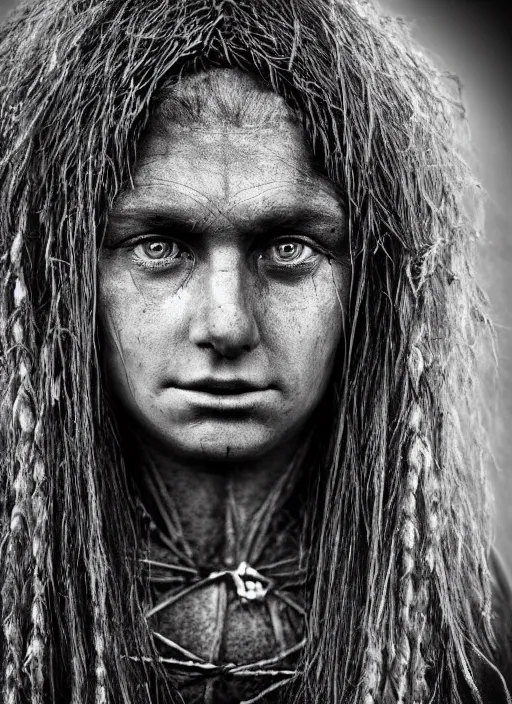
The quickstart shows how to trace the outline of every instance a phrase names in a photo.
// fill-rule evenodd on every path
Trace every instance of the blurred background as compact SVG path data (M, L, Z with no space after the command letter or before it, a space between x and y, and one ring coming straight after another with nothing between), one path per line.
M512 574L512 125L512 0L381 0L382 5L391 13L404 17L412 23L413 34L444 67L458 74L464 83L478 174L487 193L486 239L481 248L480 273L482 283L489 295L498 334L498 349L500 365L500 395L492 429L493 448L500 471L494 479L496 506L496 542ZM17 0L0 0L0 23L15 4Z

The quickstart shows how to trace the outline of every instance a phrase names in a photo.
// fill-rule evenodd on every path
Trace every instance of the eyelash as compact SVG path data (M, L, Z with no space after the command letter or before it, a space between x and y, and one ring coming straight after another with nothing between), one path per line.
M179 263L184 257L181 255L186 254L188 259L193 259L189 250L177 240L161 236L156 235L140 238L129 242L128 247L131 252L132 259L137 266L149 270L168 269ZM135 254L136 248L141 245L159 242L175 245L179 248L181 256L169 257L165 257L161 259L149 260L145 260Z
M169 269L186 259L193 260L193 255L189 248L178 240L162 235L155 234L130 240L122 244L131 252L132 259L137 266L150 271ZM304 238L289 236L270 240L264 248L259 248L258 260L266 260L265 253L273 248L283 244L294 244L309 248L312 252L305 261L285 263L273 261L268 257L266 263L269 267L283 271L308 267L313 263L307 260L320 253L332 259L332 254L318 244ZM175 245L179 248L179 256L152 260L143 259L135 254L135 250L140 245L149 244L159 242Z
M267 265L277 269L283 270L298 269L308 266L311 256L318 255L321 251L320 247L300 238L286 237L282 237L282 238L269 242L264 252L267 252L273 248L277 248L281 245L290 244L299 245L310 249L311 253L307 259L298 262L280 263L269 259ZM265 257L263 251L258 258L263 260Z

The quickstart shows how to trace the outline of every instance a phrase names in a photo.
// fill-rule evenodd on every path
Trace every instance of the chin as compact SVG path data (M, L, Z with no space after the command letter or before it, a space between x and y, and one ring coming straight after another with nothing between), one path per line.
M252 423L231 421L220 423L211 422L197 425L191 428L182 429L164 437L160 436L160 441L171 452L183 458L215 462L234 462L255 460L263 456L274 448L277 440L274 433L265 428L257 427L251 427Z

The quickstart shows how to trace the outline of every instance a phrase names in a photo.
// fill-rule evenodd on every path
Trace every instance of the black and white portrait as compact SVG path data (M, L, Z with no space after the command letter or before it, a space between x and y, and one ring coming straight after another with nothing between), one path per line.
M510 250L502 195L511 184L506 151L486 161L481 152L500 137L488 127L471 139L486 102L455 64L468 53L465 40L437 44L424 5L367 0L27 0L12 8L0 27L0 607L1 697L10 704L510 704L512 688L512 523L507 514L510 481L507 400L511 316L505 304ZM432 4L444 37L453 38L453 14ZM484 36L477 28L469 8L463 24Z

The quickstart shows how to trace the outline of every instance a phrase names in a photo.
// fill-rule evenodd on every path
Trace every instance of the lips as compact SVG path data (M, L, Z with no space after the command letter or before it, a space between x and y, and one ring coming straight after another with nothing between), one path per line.
M237 395L262 391L269 389L271 387L266 384L259 384L241 379L219 379L210 378L202 380L198 380L185 383L175 384L176 387L184 390L195 391L217 395Z

